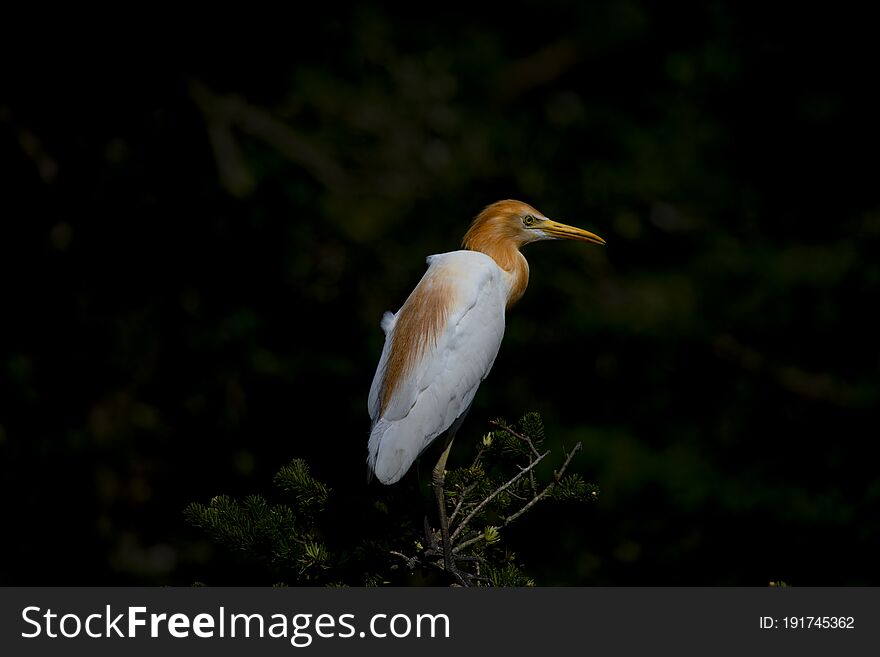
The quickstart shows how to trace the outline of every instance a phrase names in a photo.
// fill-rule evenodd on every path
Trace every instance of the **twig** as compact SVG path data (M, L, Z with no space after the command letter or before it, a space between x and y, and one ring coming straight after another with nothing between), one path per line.
M505 518L504 524L501 526L505 527L513 522L525 513L547 495L555 485L555 483L550 483L542 492L537 495L518 511L514 514Z
M481 502L477 506L458 526L452 534L450 538L453 542L473 518L490 502L502 492L508 488L536 467L550 452L548 450L539 456L508 481L494 491Z
M548 495L555 486L561 479L565 472L574 454L581 449L581 443L578 443L569 453L562 467L558 472L554 472L554 477L555 481L547 485L544 490L537 494L516 513L506 518L502 527L506 527L528 511L542 499ZM478 542L484 538L482 534L476 532L476 535L459 543L453 550L453 554L457 554L462 550Z
M463 549L477 542L483 536L483 532L472 531L461 537L461 543L452 549L452 554L458 554Z
M535 457L541 456L529 437L516 431L506 424L497 420L493 420L489 423L509 433L515 437L526 442Z
M420 563L418 559L408 556L400 552L391 550L393 551L389 551L390 554L397 556L403 559L407 562L407 566L410 570L414 570L416 565Z
M468 540L463 541L457 546L453 549L453 554L458 554L462 550L478 542L484 538L483 534L478 534L478 535Z
M567 455L567 457L562 467L559 472L554 471L554 477L556 482L559 482L562 478L569 464L573 457L582 447L582 443L578 442Z
M451 524L461 510L465 500L468 494L476 487L476 483L474 483L462 490L459 496L459 499L452 513L449 518L449 523Z
M518 432L505 422L498 420L494 420L489 423L509 433L515 437L525 442L528 446L535 457L539 456L539 453L530 438L526 435ZM529 471L529 477L530 485L533 495L537 495L538 491L534 471Z
M486 564L488 563L485 558L478 556L456 556L456 561L462 561L480 563Z
M513 522L525 513L548 494L562 478L574 454L582 448L582 445L579 441L568 454L566 459L562 467L558 472L554 472L554 481L547 485L542 492L538 494L523 507L513 515L507 517L503 525L505 527Z

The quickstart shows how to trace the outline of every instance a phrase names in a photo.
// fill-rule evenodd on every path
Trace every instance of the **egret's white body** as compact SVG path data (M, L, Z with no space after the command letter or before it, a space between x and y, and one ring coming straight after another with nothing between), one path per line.
M430 256L426 273L397 314L387 313L381 322L386 338L380 361L369 393L368 408L372 423L368 445L368 465L382 484L396 483L409 469L417 457L444 431L449 430L447 445L432 475L443 526L445 519L442 491L443 470L453 436L469 407L482 380L490 373L505 330L505 309L517 301L525 291L529 276L528 263L518 249L529 242L550 239L571 239L601 244L605 241L592 233L552 221L522 202L509 200L488 205L474 220L463 241L464 250ZM444 545L449 544L444 530Z
M398 314L387 313L381 322L387 338L371 388L368 403L372 426L368 447L370 468L383 484L394 484L405 474L422 451L467 411L481 382L489 374L501 344L505 327L505 311L512 282L510 274L499 267L491 257L482 253L462 250L427 257L429 268L411 295L442 294L446 321L434 340L429 340L406 373L395 385L389 398L382 404L382 387L387 373L389 356L394 342Z

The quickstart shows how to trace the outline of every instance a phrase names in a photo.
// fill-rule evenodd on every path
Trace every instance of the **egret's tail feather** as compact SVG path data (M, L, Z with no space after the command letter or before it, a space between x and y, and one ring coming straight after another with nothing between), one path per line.
M388 485L393 484L400 480L409 469L420 453L421 441L407 440L403 428L398 424L379 419L372 428L368 446L368 457L367 461L369 468L381 483Z

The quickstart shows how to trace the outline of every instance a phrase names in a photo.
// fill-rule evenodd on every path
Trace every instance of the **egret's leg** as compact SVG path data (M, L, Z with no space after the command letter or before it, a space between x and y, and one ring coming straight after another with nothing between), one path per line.
M469 410L469 406L455 421L448 430L445 438L441 454L432 472L432 485L437 505L444 558L444 567L460 584L467 586L469 582L457 567L451 544L448 519L446 509L444 486L446 465L453 441Z
M445 470L448 457L454 438L454 433L450 432L446 439L444 448L432 472L432 485L438 510L439 520L444 556L444 568L451 573L457 572L451 548L447 515L446 510L444 487L445 477Z

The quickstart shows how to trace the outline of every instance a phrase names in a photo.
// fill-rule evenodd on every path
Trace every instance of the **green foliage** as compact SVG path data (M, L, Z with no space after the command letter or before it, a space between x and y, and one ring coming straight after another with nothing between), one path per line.
M520 423L523 434L527 435L536 446L541 444L544 439L544 427L542 418L537 412L529 412L521 418Z
M262 495L249 495L239 501L224 495L213 497L208 505L193 503L186 507L183 514L191 524L205 531L214 541L227 549L268 565L274 573L295 573L296 579L306 581L320 579L332 562L330 553L320 538L320 530L310 521L322 511L330 492L329 488L312 477L305 461L296 459L279 471L274 478L275 485L287 494L285 503L271 504Z
M587 484L579 474L571 474L561 479L552 490L551 494L554 500L588 501L598 497L598 487L593 484Z
M491 585L497 587L531 587L535 586L534 580L525 575L521 569L515 564L511 562L507 562L500 566L495 566L489 565L486 569L486 574Z
M274 478L275 485L288 493L292 494L298 510L302 513L306 514L322 510L326 504L330 494L330 489L322 483L311 476L308 466L303 459L294 459L290 464L280 469Z
M406 491L399 488L381 489L384 499L369 499L365 511L350 507L340 511L342 516L328 513L332 490L312 475L305 460L295 459L276 472L273 481L279 500L271 502L261 495L249 495L240 500L219 494L206 505L192 502L183 512L189 523L207 533L213 541L247 561L266 567L278 587L290 582L336 586L381 586L401 582L401 558L410 577L418 576L444 583L439 531L425 526L423 510L405 510ZM495 428L477 443L475 456L471 464L447 472L445 494L457 556L473 566L474 584L497 586L532 586L535 582L525 574L506 545L504 528L544 500L585 502L595 500L599 490L577 474L564 474L580 443L573 448L547 482L536 475L536 466L551 454L544 447L544 426L539 414L529 413L513 426L499 419L492 423ZM369 516L357 535L340 535L331 531L341 517L351 518L364 513Z

